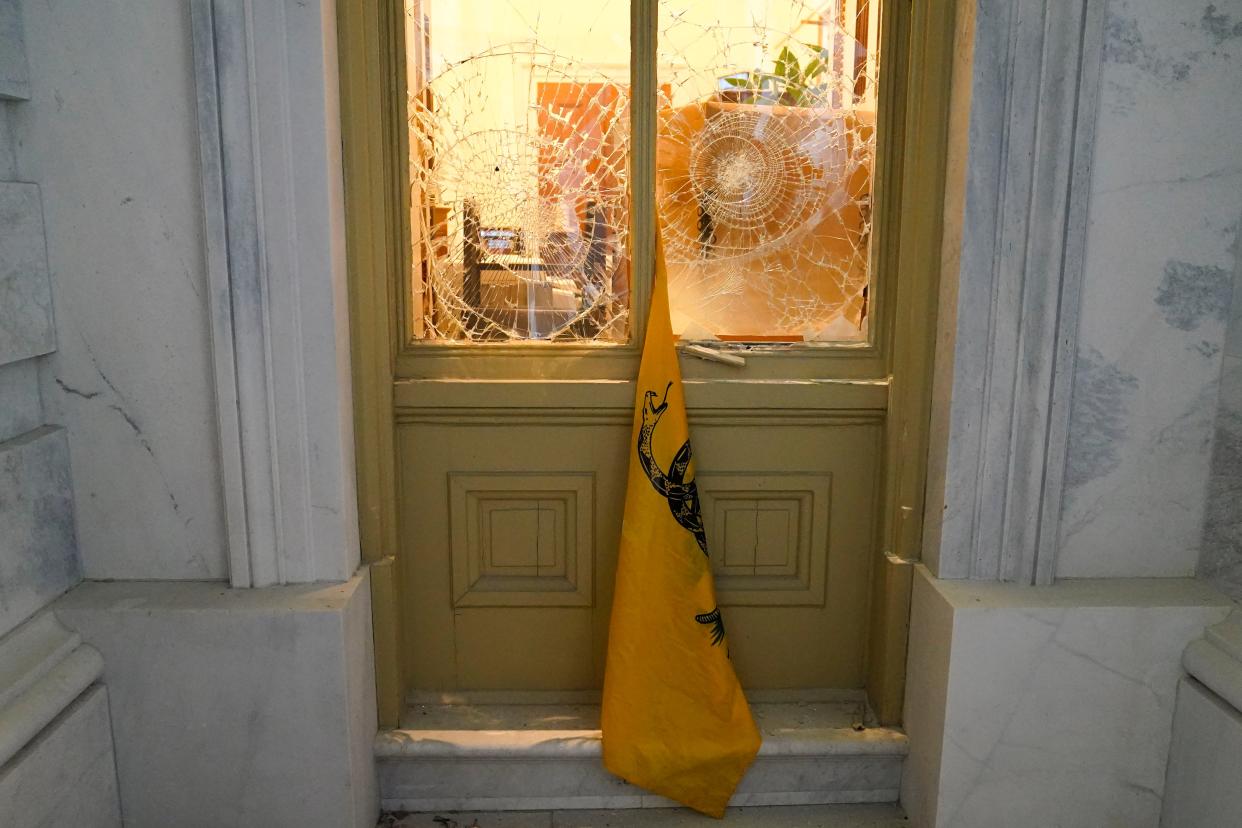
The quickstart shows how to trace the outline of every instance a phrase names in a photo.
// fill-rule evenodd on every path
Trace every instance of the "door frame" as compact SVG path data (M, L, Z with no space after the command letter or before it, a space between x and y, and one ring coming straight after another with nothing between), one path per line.
M913 566L920 558L939 287L950 95L954 56L956 0L890 1L883 10L884 82L894 89L882 98L890 108L878 151L882 176L876 221L892 240L879 255L896 257L882 267L887 321L877 327L874 351L886 354L888 406L882 492L868 616L866 692L881 724L899 724L903 700ZM406 252L410 248L409 193L405 186L408 145L405 119L404 12L403 0L357 0L337 6L348 282L359 525L363 560L371 566L377 700L381 727L397 727L408 684L404 672L401 609L402 562L398 551L399 476L396 471L394 389L404 351ZM654 140L650 157L634 156L631 173L635 214L651 217L651 228L635 228L632 260L636 271L651 259L654 234ZM645 279L635 278L632 343L618 348L618 371L634 370L646 306ZM656 0L632 2L632 37L655 39ZM655 134L654 109L634 106L633 132ZM635 67L634 100L654 90L654 75Z

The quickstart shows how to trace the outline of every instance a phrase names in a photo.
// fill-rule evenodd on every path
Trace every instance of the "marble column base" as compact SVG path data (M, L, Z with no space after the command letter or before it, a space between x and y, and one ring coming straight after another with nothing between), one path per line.
M1186 645L1228 614L1231 602L1204 583L1188 579L1100 579L1064 581L1048 587L1023 587L996 583L936 580L921 566L914 582L905 719L911 746L902 780L902 803L915 826L967 828L1044 828L1053 824L1062 828L1156 828L1160 819L1176 687L1182 674L1181 657Z
M1215 828L1242 822L1242 648L1242 612L1235 611L1229 619L1208 629L1203 638L1190 644L1182 661L1191 675L1183 679L1179 687L1173 725L1166 794L1161 824L1162 828Z
M106 690L97 683L103 667L99 654L48 612L43 612L0 639L0 824L8 828L30 828L66 825L112 828L121 824Z
M73 702L28 745L0 770L0 823L10 828L33 828L47 826L82 826L88 828L120 828L121 824L106 688L95 684Z
M83 584L55 602L54 611L104 655L104 681L110 693L121 803L127 828L296 825L300 828L372 828L379 813L371 745L377 732L368 572L364 569L349 582L237 590L217 582L116 582Z

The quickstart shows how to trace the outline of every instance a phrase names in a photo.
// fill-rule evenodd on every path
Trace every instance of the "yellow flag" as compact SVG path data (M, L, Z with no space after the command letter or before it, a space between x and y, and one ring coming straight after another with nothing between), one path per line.
M671 329L664 257L657 232L655 277L650 315L638 379L623 526L610 625L602 713L604 767L629 782L713 816L722 817L728 801L760 747L760 736L728 656L724 625L716 601L694 474L680 372Z

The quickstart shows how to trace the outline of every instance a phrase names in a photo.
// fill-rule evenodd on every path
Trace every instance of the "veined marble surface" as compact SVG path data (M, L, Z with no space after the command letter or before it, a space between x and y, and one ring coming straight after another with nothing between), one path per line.
M912 745L903 776L902 802L917 826L1040 828L1155 827L1159 822L1176 689L1185 645L1229 613L1230 601L1201 582L1184 579L1123 579L1037 587L936 581L921 566L915 580L906 722Z
M1184 678L1179 686L1171 747L1166 799L1161 824L1162 828L1214 828L1235 823L1242 812L1242 787L1237 783L1242 776L1242 712L1232 707L1192 678Z
M471 812L387 814L380 819L379 828L468 828L475 825L487 828L616 828L701 828L707 823L703 816L686 808L596 811L571 810L520 812ZM729 808L724 819L729 828L909 828L909 823L896 805L815 805Z
M1224 358L1214 440L1200 571L1200 575L1207 578L1236 600L1242 601L1242 357L1230 354ZM1242 321L1238 321L1236 329L1231 326L1230 341L1242 341ZM1238 291L1234 304L1242 308L1242 291Z
M25 99L29 94L29 81L24 42L20 0L0 0L0 99Z
M28 746L0 770L0 823L9 828L48 828L52 826L88 826L92 828L120 828L121 822L106 689L95 684L83 693Z
M365 569L346 583L236 590L211 582L121 582L84 584L53 604L56 615L102 654L111 704L121 799L127 827L164 828L170 824L372 828L378 808L372 747L377 728L371 638L370 581Z
M0 366L0 442L16 437L39 426L42 422L42 416L36 360L26 360Z
M665 808L675 803L631 786L602 768L598 705L411 705L402 718L406 729L380 732L375 742L382 806L395 810L508 810L610 808ZM864 713L861 701L751 703L764 742L730 802L735 806L815 804L837 802L894 802L908 745L905 735L892 728L863 727Z
M1199 556L1217 398L1242 207L1242 0L1216 0L1212 3L1170 3L1165 0L1108 0L1090 205L1082 306L1057 577L1170 576L1193 574Z
M469 828L476 825L482 828L617 828L701 828L707 823L703 816L686 808L634 810L569 810L522 812L487 812L415 813L398 816L389 814L381 818L378 828ZM730 807L724 819L729 828L909 828L909 823L896 805L816 805L806 806Z
M8 181L16 179L16 156L9 115L11 107L6 105L0 105L0 180Z
M64 429L42 427L0 444L0 636L8 632L51 600L67 590L81 579L75 548L74 510L70 481L68 445Z
M83 566L88 578L224 579L227 575L207 312L197 134L188 4L156 0L120 3L55 4L24 2L25 36L31 76L31 101L9 105L19 178L38 182L42 191L59 349L41 371L46 420L66 425L70 436Z
M48 353L56 347L56 335L53 321L43 217L39 186L28 183L0 182L0 365Z

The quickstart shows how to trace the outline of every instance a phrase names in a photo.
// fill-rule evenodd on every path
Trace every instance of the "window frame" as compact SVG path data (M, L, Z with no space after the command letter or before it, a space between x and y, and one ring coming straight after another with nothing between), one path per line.
M532 380L550 377L568 380L629 380L636 374L645 329L653 274L656 223L655 180L657 125L657 82L658 0L631 0L630 105L631 128L630 147L630 336L626 343L557 342L512 340L503 342L433 341L418 339L411 281L415 278L415 253L408 219L401 228L400 265L401 282L397 287L399 343L395 357L396 376L407 379L482 380ZM867 339L854 342L770 344L696 343L743 352L747 363L741 368L682 355L682 371L687 380L883 380L891 374L892 327L896 316L897 248L902 211L894 208L900 200L901 166L894 138L900 136L906 106L903 71L910 8L900 0L891 0L881 6L879 42L882 62L877 89L876 164L872 189L873 212L870 257ZM398 138L400 191L403 195L398 215L410 216L409 135L403 127ZM405 114L407 105L407 75L403 69L393 85L390 106ZM400 66L405 67L404 3L397 1L400 13L393 26L401 38Z

